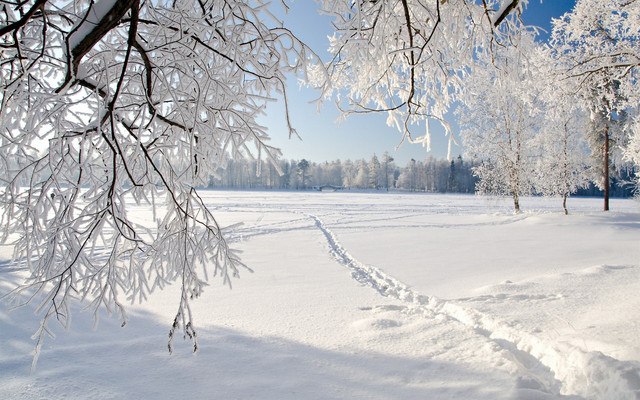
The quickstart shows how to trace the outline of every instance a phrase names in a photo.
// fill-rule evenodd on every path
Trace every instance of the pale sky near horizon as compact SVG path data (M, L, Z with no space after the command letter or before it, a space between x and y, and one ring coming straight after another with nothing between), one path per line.
M333 103L325 103L319 113L313 101L319 96L319 92L306 88L299 88L295 78L290 78L288 86L289 103L292 123L302 139L294 138L289 139L285 123L282 104L275 104L269 107L268 114L263 121L268 127L272 140L270 144L282 150L284 159L305 159L316 162L332 161L338 159L345 160L370 159L373 154L380 156L386 151L393 157L398 165L403 166L411 159L424 160L430 155L439 158L446 158L448 139L440 128L432 124L432 149L429 153L420 145L405 143L400 144L401 135L397 130L386 125L386 113L351 116L343 122L336 122L340 115ZM311 0L297 0L291 4L291 8L285 20L285 25L323 57L327 57L328 37L331 33L330 18L317 14L317 3ZM525 22L549 31L552 18L556 18L573 8L576 0L530 0L523 14ZM453 146L452 157L457 157L462 151L461 147ZM457 134L455 124L452 120L454 135Z

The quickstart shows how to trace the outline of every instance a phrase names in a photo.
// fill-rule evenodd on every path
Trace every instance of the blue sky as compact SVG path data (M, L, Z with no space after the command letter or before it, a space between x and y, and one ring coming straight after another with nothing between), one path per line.
M305 159L317 162L330 161L338 159L344 160L369 159L374 153L379 156L386 151L395 159L397 164L403 166L411 159L423 160L430 155L440 158L445 158L447 153L447 138L436 127L432 126L432 149L430 153L420 145L405 143L400 145L401 135L396 129L388 127L385 122L386 114L374 114L351 116L346 121L338 122L339 112L332 103L326 103L319 113L313 101L320 95L315 90L299 87L294 77L289 82L288 92L292 122L303 140L293 138L289 139L283 115L283 105L275 104L269 107L268 114L263 122L268 126L272 140L271 144L282 149L284 159ZM315 0L298 0L291 3L291 9L285 20L286 25L304 41L322 56L326 56L327 35L331 34L330 18L317 14ZM522 17L528 24L535 25L549 31L551 19L562 15L573 7L575 0L531 0ZM463 149L454 147L452 152L455 158Z

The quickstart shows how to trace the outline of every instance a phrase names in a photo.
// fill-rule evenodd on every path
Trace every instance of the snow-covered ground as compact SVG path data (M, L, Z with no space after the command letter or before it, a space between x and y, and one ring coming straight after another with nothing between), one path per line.
M569 199L571 215L562 216L558 200L534 198L523 200L524 214L512 214L508 201L470 196L417 195L410 194L217 192L203 192L222 225L244 222L227 233L234 246L244 251L243 260L256 272L243 274L230 291L214 282L195 304L200 350L192 355L188 343L178 343L172 356L167 353L167 331L177 308L178 293L174 287L154 295L146 304L130 306L131 321L122 329L115 319L104 317L94 331L91 316L77 310L70 330L47 342L34 372L30 372L33 343L30 338L39 320L28 307L9 312L5 303L0 310L0 398L5 399L278 399L640 399L640 206L636 201L613 200L611 213L600 212L600 199ZM6 270L11 248L0 247L0 290L6 291L17 277ZM137 215L150 215L148 210L139 209Z

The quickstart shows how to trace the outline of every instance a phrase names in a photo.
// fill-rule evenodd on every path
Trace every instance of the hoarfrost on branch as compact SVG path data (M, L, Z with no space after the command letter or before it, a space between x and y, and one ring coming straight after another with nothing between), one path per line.
M268 1L167 1L81 0L57 1L37 0L18 3L3 0L0 12L0 86L0 140L1 218L4 240L15 244L15 260L28 272L25 282L12 293L17 301L35 303L43 318L36 336L38 351L53 319L68 325L72 298L84 298L97 317L101 309L118 312L124 325L127 319L123 301L144 300L152 290L177 282L182 288L170 337L180 330L198 346L189 302L201 294L209 275L220 276L226 284L245 267L224 239L223 231L194 188L204 183L226 157L262 157L275 160L280 152L269 144L266 129L256 121L274 95L284 95L285 72L304 74L313 55L272 13ZM138 222L133 204L153 207L156 218L152 226Z
M387 112L387 124L395 127L403 134L402 139L429 147L430 130L429 120L440 123L451 136L445 116L462 91L462 81L474 59L477 48L489 49L501 45L521 23L514 12L522 7L527 1L507 0L502 1L442 0L421 1L415 0L383 1L367 1L322 0L322 13L333 16L335 33L330 38L329 52L334 56L328 64L329 83L324 75L314 80L315 84L323 84L326 98L336 95L337 103L346 115L354 113ZM426 120L424 134L415 134L415 126Z

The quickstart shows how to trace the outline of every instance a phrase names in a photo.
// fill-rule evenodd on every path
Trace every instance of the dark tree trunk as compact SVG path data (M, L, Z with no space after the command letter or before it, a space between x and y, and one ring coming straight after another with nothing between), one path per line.
M610 177L609 166L610 162L609 157L609 127L607 123L604 130L604 154L603 171L603 175L604 183L603 181L604 191L604 211L609 211L610 183Z

